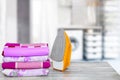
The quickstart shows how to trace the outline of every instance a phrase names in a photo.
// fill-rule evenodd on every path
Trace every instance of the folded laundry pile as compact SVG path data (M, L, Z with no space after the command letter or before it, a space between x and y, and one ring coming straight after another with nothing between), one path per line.
M2 71L4 75L9 76L39 76L48 75L49 71L50 63L50 61L48 57L49 51L48 45L47 43L33 44L27 44L11 43L6 43L4 47L3 54L2 52L3 57L3 61L2 65L3 71Z

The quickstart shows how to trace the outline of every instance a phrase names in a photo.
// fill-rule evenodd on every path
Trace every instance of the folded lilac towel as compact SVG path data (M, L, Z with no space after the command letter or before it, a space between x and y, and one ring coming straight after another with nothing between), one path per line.
M2 68L5 69L36 69L45 68L49 68L50 66L50 61L48 59L47 61L41 62L3 62L2 64Z
M28 57L3 57L3 62L25 62L38 61L46 61L48 58L48 56L32 56Z
M5 75L11 77L16 77L29 76L44 76L48 75L49 71L48 69L5 69L1 72Z
M17 57L21 56L19 57L24 56L43 56L48 55L49 51L50 50L46 47L42 48L23 48L17 47L19 48L4 48L4 50L2 54L3 56L10 57L10 56L14 57L17 56L15 57L19 56Z

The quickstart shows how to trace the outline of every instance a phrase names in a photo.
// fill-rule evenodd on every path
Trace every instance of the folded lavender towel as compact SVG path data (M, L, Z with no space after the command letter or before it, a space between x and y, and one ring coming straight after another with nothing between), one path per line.
M48 69L5 69L1 72L5 75L11 77L16 77L29 76L44 76L48 75L49 71Z
M3 57L3 62L25 62L38 61L46 61L48 58L48 56L32 56L28 57Z

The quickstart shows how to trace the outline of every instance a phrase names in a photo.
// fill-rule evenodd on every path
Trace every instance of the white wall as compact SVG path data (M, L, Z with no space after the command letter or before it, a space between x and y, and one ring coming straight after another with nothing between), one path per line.
M58 19L59 27L65 27L65 25L71 25L71 21L72 13L71 15L72 11L72 0L58 0Z
M58 22L60 27L64 27L66 25L71 25L71 13L72 9L69 7L64 6L60 5L58 5Z
M86 9L88 9L87 5L87 1L85 0L72 0L72 24L75 25L88 25L88 10Z

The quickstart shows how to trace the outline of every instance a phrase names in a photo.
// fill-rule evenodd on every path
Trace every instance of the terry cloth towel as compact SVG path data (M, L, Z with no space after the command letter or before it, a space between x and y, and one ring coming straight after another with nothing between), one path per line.
M39 43L29 44L25 44L13 43L6 43L5 46L5 48L11 48L18 47L22 47L26 48L24 47L28 48L31 47L29 48L42 47L48 47L48 43Z
M50 66L50 61L48 59L47 61L41 62L3 62L2 64L2 68L5 69L36 69L45 68L49 68Z
M28 56L43 56L48 55L49 51L50 50L46 47L44 48L4 48L4 50L2 54L3 56L10 57L10 56L15 57Z
M25 62L38 61L46 61L48 58L48 56L32 56L28 57L3 57L3 62Z
M70 40L66 32L63 31L65 30L60 29L56 38L53 46L51 55L50 56L53 61L53 68L57 70L63 71L68 68L68 67L70 64L71 56L72 48Z
M44 76L48 75L49 71L48 69L5 69L1 72L5 75L11 77L16 77L29 76Z

